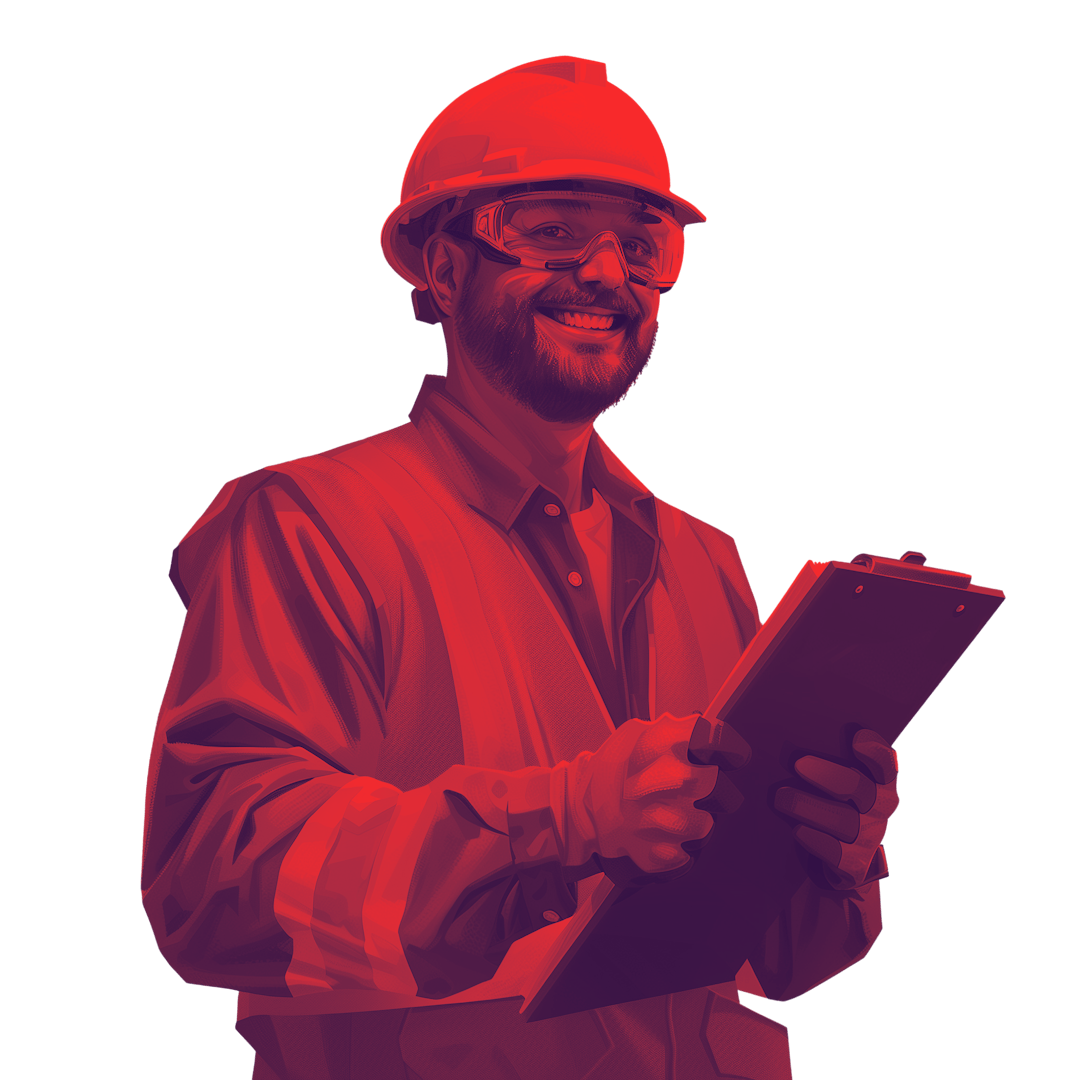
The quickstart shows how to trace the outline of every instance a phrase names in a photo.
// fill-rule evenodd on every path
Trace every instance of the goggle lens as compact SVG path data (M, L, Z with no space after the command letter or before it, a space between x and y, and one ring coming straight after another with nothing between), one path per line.
M620 247L631 279L656 288L668 288L676 281L683 253L683 230L667 213L643 203L585 192L547 192L513 197L480 207L473 214L474 235L525 265L559 270L580 264L588 258L598 236L615 240Z

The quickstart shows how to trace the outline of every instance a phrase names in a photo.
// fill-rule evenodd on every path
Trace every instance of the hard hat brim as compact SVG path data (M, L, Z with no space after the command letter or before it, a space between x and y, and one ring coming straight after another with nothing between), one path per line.
M650 193L670 203L676 221L682 226L705 221L705 216L692 204L657 185L655 176L609 163L571 159L559 161L545 161L513 173L490 175L477 172L430 183L407 199L389 216L382 229L382 246L386 259L398 274L418 289L426 289L421 250L411 244L399 230L400 226L418 218L443 201L471 191L542 181L562 180L591 181L603 184L624 184Z

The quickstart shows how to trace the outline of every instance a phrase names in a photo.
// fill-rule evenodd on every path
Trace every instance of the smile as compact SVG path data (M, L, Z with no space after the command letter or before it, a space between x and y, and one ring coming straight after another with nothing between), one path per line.
M626 322L626 316L617 313L605 312L591 312L582 310L562 308L539 307L540 313L564 326L593 331L608 331L621 326Z

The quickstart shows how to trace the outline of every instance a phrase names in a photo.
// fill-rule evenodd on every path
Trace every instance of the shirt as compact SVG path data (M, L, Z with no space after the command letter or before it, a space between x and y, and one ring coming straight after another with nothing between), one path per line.
M597 599L609 650L613 653L612 636L610 555L612 531L612 517L610 509L598 492L594 491L591 506L570 515L571 523L576 537L585 556L593 589Z

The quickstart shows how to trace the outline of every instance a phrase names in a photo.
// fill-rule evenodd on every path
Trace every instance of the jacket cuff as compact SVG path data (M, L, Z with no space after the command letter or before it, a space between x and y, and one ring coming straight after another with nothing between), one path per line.
M581 813L579 791L584 781L584 767L591 754L583 753L570 762L563 762L551 768L533 767L511 772L455 766L442 775L438 783L443 790L459 795L478 818L479 825L508 836L515 868L522 869L554 863L569 867L586 865L596 852L595 829L591 821Z

